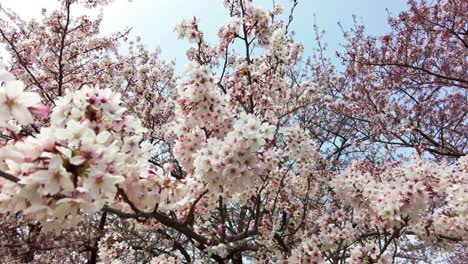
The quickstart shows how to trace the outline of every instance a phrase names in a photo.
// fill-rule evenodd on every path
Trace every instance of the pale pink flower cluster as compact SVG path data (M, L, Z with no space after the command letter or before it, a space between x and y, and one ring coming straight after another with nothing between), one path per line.
M183 168L188 172L193 172L193 156L200 148L202 144L207 138L212 137L223 138L228 131L232 129L232 114L228 111L227 104L225 97L221 95L214 83L214 77L207 66L202 66L196 63L189 63L185 73L187 78L179 82L177 87L178 91L178 95L177 106L175 112L177 119L177 125L174 130L178 138L174 147L174 154Z
M300 199L308 199L316 194L316 190L321 179L318 166L318 162L320 159L320 155L316 150L316 146L305 134L303 130L298 127L292 126L279 129L279 134L282 138L276 143L277 147L274 152L270 151L265 155L270 155L275 162L270 165L270 169L268 190L277 197L278 191L282 197L294 197L294 199L273 199L270 206L280 206L286 212L291 213L299 211L304 205ZM276 221L282 222L281 216ZM270 232L267 228L266 232Z
M75 225L79 219L79 210L83 209L90 213L97 211L105 204L114 201L117 190L116 185L123 182L126 175L139 166L136 158L145 154L138 147L138 138L144 130L138 121L122 114L125 110L120 104L120 97L107 90L85 87L83 89L59 99L51 117L51 126L41 128L40 133L34 137L29 137L15 142L11 141L1 150L5 171L18 177L20 181L16 184L9 184L2 187L2 209L17 210L23 210L27 214L32 214L44 224L59 221L65 227ZM135 153L133 157L127 156L128 153Z
M363 264L370 263L387 264L392 263L391 256L390 258L387 254L381 255L377 245L373 243L369 243L363 247L359 246L351 250L350 262L353 264Z
M194 154L194 161L195 169L194 174L195 178L207 184L207 188L217 193L223 193L228 195L245 192L250 187L254 187L256 181L260 175L264 174L266 169L262 166L263 160L261 150L268 140L273 138L274 127L265 123L261 124L254 116L242 113L236 120L232 131L227 134L223 139L211 138L207 140L207 145Z
M236 115L229 110L226 97L219 92L219 88L215 86L212 74L208 67L193 63L188 65L187 80L182 80L178 85L178 92L179 96L176 114L178 125L176 129L178 136L174 149L174 154L182 166L196 181L205 185L214 194L225 194L229 196L246 191L250 187L254 187L257 179L266 169L261 167L264 161L261 151L262 147L273 138L274 127L267 124L263 124L253 115L242 113Z
M250 36L258 38L258 43L264 45L268 44L271 32L270 23L270 12L262 8L255 6L248 2L246 4L245 13L243 17L244 23L246 26L246 30L249 35Z
M241 19L236 17L221 27L218 32L218 36L220 40L221 41L220 46L224 47L228 44L232 42L238 35L239 37L239 31L242 23Z
M117 188L120 184L123 191L127 192L127 196L134 200L136 205L143 209L149 208L154 209L155 203L160 203L163 209L167 204L174 206L179 199L185 195L182 190L185 185L163 172L150 170L148 164L150 145L141 143L144 130L139 119L125 114L126 109L122 105L119 94L114 94L111 90L88 87L84 87L80 90L68 93L57 101L50 120L51 127L42 127L39 134L14 141L9 141L7 145L1 147L1 160L0 169L19 178L19 183L14 183L2 178L0 180L0 201L2 212L23 210L25 214L30 214L38 220L47 228L66 228L76 225L79 220L81 211L92 213L99 210L105 205L112 205L116 203Z
M213 136L219 137L223 137L229 129L231 114L227 112L227 104L225 96L222 95L216 86L214 77L209 67L200 65L196 63L188 63L185 71L186 79L182 80L178 83L178 96L176 112L179 119L179 123L183 123L183 129L188 130L197 127L209 129Z
M135 262L134 256L135 250L132 249L119 233L108 233L103 236L100 240L98 244L98 255L101 262L99 263L105 264L109 263L114 264L119 264L130 263Z
M428 201L428 197L425 191L425 185L423 181L406 172L400 167L396 166L391 170L386 170L378 175L373 175L368 171L362 171L355 162L353 166L347 169L334 179L333 185L336 193L349 203L357 207L357 221L368 221L370 216L381 227L399 227L410 215L414 217L420 217L421 212L426 209Z
M140 210L147 211L153 211L155 207L162 211L174 210L178 209L180 210L186 208L193 197L192 191L195 187L195 182L191 179L184 179L180 180L171 176L170 171L163 172L161 169L156 170L152 169L148 169L148 171L140 174L135 174L127 178L124 187L129 198ZM123 210L131 210L128 207Z
M183 263L180 258L176 256L172 256L167 254L161 254L156 257L155 257L148 263L153 264L181 264Z
M434 210L432 218L428 217L425 224L430 226L431 235L443 234L444 235L454 237L461 237L464 241L468 240L468 183L468 156L463 156L457 162L457 166L453 169L442 166L438 169L443 175L434 189L430 189L432 195L437 197L434 202L442 206ZM418 234L423 237L427 234L427 230L421 230L420 228Z
M299 246L292 250L291 255L287 260L287 263L295 263L312 264L316 264L325 263L322 253L320 249L317 244L317 239L313 237L310 239L305 239Z
M461 158L456 165L447 165L424 160L415 159L406 166L399 163L388 163L380 169L373 169L365 163L355 163L349 168L345 170L332 181L332 185L338 197L355 208L354 215L354 222L365 223L371 221L380 228L386 229L408 225L421 237L429 235L436 237L440 235L450 235L456 237L467 237L467 211L466 207L467 197L468 175L466 167L466 158Z
M194 42L197 43L202 41L203 39L203 34L202 32L198 30L198 22L196 18L195 18L191 20L183 20L178 23L174 28L174 30L177 34L179 39L182 39L187 38L190 42Z
M258 38L258 44L262 46L268 45L272 29L270 24L272 15L273 16L281 14L282 10L277 4L272 12L258 6L256 6L250 1L246 1L241 4L237 1L229 2L225 1L225 6L229 6L232 5L234 11L232 15L235 19L220 29L219 36L223 38L228 42L240 31L238 30L244 31L243 25L247 34L245 37L254 38Z
M328 250L335 250L340 245L352 245L357 236L357 230L353 227L351 223L347 222L348 223L340 222L339 218L333 221L328 221L326 225L321 226L319 235L317 233L317 239L320 243L320 249L324 252Z
M301 175L305 175L312 172L316 170L316 161L320 160L320 155L317 151L317 147L311 139L307 137L307 136L303 130L297 126L292 126L290 127L285 127L280 130L281 134L285 137L286 143L285 153L284 155L289 158L294 160L294 171Z
M263 48L264 53L256 57L249 63L241 56L234 54L230 59L233 69L225 74L225 86L231 88L226 91L229 95L231 104L238 104L243 108L252 106L251 102L254 102L255 110L255 114L267 118L268 122L272 123L277 122L278 117L284 116L293 109L310 103L310 97L305 91L305 87L298 86L291 90L287 75L294 70L291 65L300 60L302 54L303 48L302 44L290 40L286 35L285 29L281 27L274 31L272 36L269 39L270 43ZM275 71L271 70L271 64L275 64Z

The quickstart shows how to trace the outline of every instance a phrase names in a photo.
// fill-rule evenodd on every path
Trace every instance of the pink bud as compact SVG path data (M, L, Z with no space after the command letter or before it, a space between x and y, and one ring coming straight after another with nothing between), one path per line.
M28 107L28 109L33 115L41 117L46 117L50 114L51 110L51 108L47 106L43 106L37 105L39 106L32 106Z

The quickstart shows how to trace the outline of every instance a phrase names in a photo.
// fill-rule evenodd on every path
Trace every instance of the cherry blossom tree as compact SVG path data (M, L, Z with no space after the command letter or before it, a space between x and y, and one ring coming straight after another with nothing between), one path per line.
M0 127L2 134L0 149L0 211L3 215L1 232L6 238L1 247L0 256L8 262L170 263L392 263L418 257L410 254L415 242L446 253L445 258L464 254L467 239L468 161L465 155L466 133L466 57L466 26L468 6L462 1L408 2L410 10L390 19L391 33L380 37L367 36L361 25L345 34L345 52L338 54L344 65L342 73L323 54L324 49L317 29L317 52L311 59L303 58L303 45L295 40L291 25L298 2L293 0L286 11L277 5L271 10L261 8L249 0L227 0L223 2L231 19L218 30L218 42L208 43L196 18L182 21L175 26L175 34L191 42L185 72L175 79L172 64L159 60L159 51L148 52L138 39L129 43L129 51L123 54L118 45L128 39L128 31L107 38L99 33L100 18L94 21L86 16L73 17L71 11L77 4L92 8L106 5L108 1L83 1L63 0L59 10L44 14L43 22L25 22L10 11L2 9L6 18L0 21L0 34L12 58L10 66L0 68Z
M338 55L346 67L346 85L341 85L336 92L340 96L336 100L334 110L350 117L350 125L360 139L399 147L412 148L420 154L425 152L438 159L463 156L466 151L467 140L466 135L466 106L468 78L466 72L468 66L465 54L467 47L466 32L467 28L465 12L468 8L466 1L437 1L431 5L423 1L408 1L409 11L401 13L396 17L389 17L388 22L391 28L390 33L377 37L365 35L365 26L357 24L351 32L345 32L346 51Z
M106 1L62 1L61 9L50 12L43 10L41 21L24 21L12 11L1 6L0 31L1 39L12 59L8 69L23 81L25 89L40 93L44 107L35 108L36 112L40 110L46 115L49 108L54 106L57 98L68 90L78 90L87 85L96 85L105 86L113 82L113 87L127 97L126 103L132 113L141 118L143 125L149 128L151 133L145 135L147 139L160 146L150 161L162 163L161 158L167 159L165 127L173 117L171 89L174 85L173 64L159 60L160 50L147 51L138 38L134 41L127 41L129 30L108 37L98 34L102 16L95 18L85 15L78 16L74 15L80 7L93 8L106 5ZM56 238L61 248L76 248L76 252L92 249L92 238L82 235L90 232L86 229L70 234L77 234L77 237L71 238L69 233L60 240ZM18 127L14 124L11 128L19 137L37 133L40 127L50 122L48 118L38 118L34 123L27 126ZM41 245L33 246L31 239L24 244L17 243L17 238L5 243L16 247L25 248L28 255L40 252ZM11 225L16 222L23 225L22 214L17 214L4 224L16 233L17 227ZM2 131L3 143L12 139L10 132ZM127 49L122 53L119 47L122 42L126 42ZM37 236L26 230L21 230L29 236ZM32 120L31 115L27 113L26 120ZM40 232L41 228L34 228L33 232ZM10 112L2 109L2 115ZM73 245L66 242L77 240Z

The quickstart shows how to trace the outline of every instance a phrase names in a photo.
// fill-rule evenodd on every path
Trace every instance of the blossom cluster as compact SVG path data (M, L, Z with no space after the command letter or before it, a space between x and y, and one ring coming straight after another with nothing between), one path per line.
M338 210L331 213L327 212L320 216L318 220L319 233L316 235L318 246L319 244L321 251L334 250L340 245L352 245L355 240L358 236L359 232L357 226L352 224L350 220L348 215L342 210Z
M175 113L177 120L177 124L175 131L178 138L174 147L174 154L183 168L189 172L193 172L193 156L201 147L203 142L209 137L223 138L232 127L232 116L227 108L226 98L221 95L214 84L215 80L209 68L196 63L192 63L187 66L186 73L187 79L180 81L177 86L178 94L177 106Z
M188 38L190 42L193 42L197 43L202 41L203 39L203 34L202 32L198 30L198 22L196 18L192 19L194 20L183 20L181 21L175 26L174 30L178 35L178 39Z
M322 255L321 251L317 245L317 243L316 238L310 238L312 239L305 240L297 247L291 252L291 256L287 259L289 264L290 263L317 263L315 264L325 263L324 259Z
M183 262L176 256L174 256L163 254L160 255L154 258L150 261L150 264L180 264Z
M466 164L466 158L460 158L456 167L449 165L439 164L425 160L414 160L407 166L396 163L389 163L382 168L376 169L365 163L355 163L332 180L332 185L338 197L355 208L354 221L358 223L363 223L371 221L382 230L402 227L408 225L421 237L432 236L435 240L440 235L446 236L467 237L467 214L466 209L462 204L467 202L466 197L468 176Z
M126 114L119 95L108 89L84 87L81 90L69 93L58 99L50 117L50 126L41 128L38 134L13 141L8 141L6 145L1 147L1 160L0 169L18 178L18 182L12 182L2 178L0 200L2 211L22 211L26 214L30 214L38 220L47 228L72 227L79 221L81 212L94 213L104 206L117 203L116 196L119 188L135 201L136 205L143 209L161 202L162 208L168 204L173 205L173 200L169 201L170 197L179 197L183 195L179 192L181 183L161 170L155 171L150 169L147 161L150 155L150 145L141 143L144 130L139 119ZM5 79L8 83L8 94L16 93L18 98L35 98L22 90L21 83ZM20 115L27 115L29 110L20 107ZM19 101L14 105L30 104L26 101ZM5 72L1 75L13 78Z
M254 36L259 39L259 44L264 44L264 45L268 44L268 39L270 36L271 31L270 24L270 12L264 9L251 4L246 1L245 14L243 15L244 25L246 26L246 30L249 36Z
M316 167L316 163L314 161L320 160L320 156L317 150L317 148L314 142L305 134L303 130L296 126L291 126L282 128L280 132L285 138L285 156L294 161L294 170L297 174L304 175L314 171Z
M372 243L370 243L363 247L359 246L350 251L351 255L350 257L351 263L360 264L369 263L369 262L373 263L384 264L391 263L391 261L388 255L384 255L380 254L380 251L376 245Z
M179 136L176 142L174 153L183 168L192 175L195 180L206 185L209 190L215 193L223 193L229 196L235 193L245 191L247 186L254 186L256 180L262 173L261 165L263 160L261 150L266 143L273 138L274 127L261 122L252 115L241 113L236 115L229 110L226 98L215 85L213 76L207 67L193 63L188 66L186 73L189 79L180 82L178 86L179 99L176 114L178 125L176 132Z
M134 256L135 250L133 250L129 244L124 241L122 236L118 234L114 233L108 233L99 240L98 247L98 255L102 263L121 264L135 261Z
M225 47L230 43L238 36L239 36L239 31L242 23L241 19L237 18L233 18L232 20L221 27L218 32L218 36L222 42L219 46Z
M194 176L201 181L205 182L210 190L228 195L238 193L242 193L250 187L255 186L256 181L260 175L264 174L267 168L263 167L264 161L261 152L262 147L273 137L274 127L267 124L262 124L252 116L247 114L241 114L235 121L233 128L223 139L211 138L207 140L206 146L198 151L194 156L194 163L195 167Z

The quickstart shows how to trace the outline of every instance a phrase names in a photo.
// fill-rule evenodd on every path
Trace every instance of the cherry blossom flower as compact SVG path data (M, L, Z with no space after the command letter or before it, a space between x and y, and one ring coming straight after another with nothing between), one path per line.
M4 79L0 79L0 82L4 82L4 84L0 86L0 122L4 122L9 120L11 116L19 122L20 124L25 125L29 124L33 122L33 116L28 108L40 104L41 100L39 95L35 93L29 92L24 92L24 85L22 82L9 79L13 77L11 77L6 73L2 73Z

